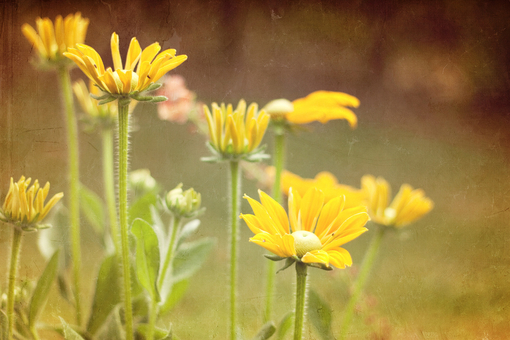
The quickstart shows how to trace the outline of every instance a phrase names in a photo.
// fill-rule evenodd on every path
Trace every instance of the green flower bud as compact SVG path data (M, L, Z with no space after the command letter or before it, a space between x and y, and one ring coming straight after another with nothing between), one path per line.
M130 172L128 180L130 188L135 191L135 195L139 196L143 196L145 193L157 191L157 183L155 179L151 175L149 169L141 169Z
M318 250L322 249L322 245L320 240L313 232L303 231L297 231L291 234L294 238L294 242L296 253L299 258L303 257L306 253L314 250Z
M200 208L201 204L201 195L192 188L185 191L182 190L182 182L177 187L169 192L165 197L164 202L168 210L178 216L188 218L196 216L204 210Z

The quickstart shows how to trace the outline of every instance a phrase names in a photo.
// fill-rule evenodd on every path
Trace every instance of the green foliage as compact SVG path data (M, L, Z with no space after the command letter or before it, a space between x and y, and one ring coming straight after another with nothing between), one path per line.
M146 221L150 224L154 223L153 222L150 207L156 204L157 200L156 195L152 192L148 192L141 197L135 200L129 208L129 218L128 225L132 225L132 224L136 218L139 218Z
M64 338L67 340L83 340L85 339L72 328L69 325L61 316L60 318L61 322L63 326L63 328Z
M196 241L183 244L177 251L174 261L173 281L176 282L189 278L198 271L205 261L208 255L215 243L215 240L211 238L203 238Z
M331 327L332 321L332 311L330 307L314 290L310 290L309 294L308 305L308 312L309 318L314 326L318 332L322 340L331 340L336 338L333 335Z
M98 340L109 340L113 339L118 340L123 340L126 338L124 328L121 320L120 311L121 306L117 305L110 313L103 324L97 332L95 339Z
M79 192L80 196L80 206L84 216L94 229L98 235L103 235L104 233L105 218L104 203L102 199L94 192L81 184Z
M263 325L262 327L257 334L253 339L254 340L266 340L270 338L275 332L276 328L273 322L271 321Z
M163 304L160 308L160 314L164 314L171 310L176 304L178 302L182 299L187 290L189 286L189 279L185 279L180 281L173 284L170 288L171 290L169 295L166 299Z
M157 340L172 340L172 331L170 330L166 330L155 326L154 331L154 339ZM144 338L148 338L150 325L142 323L144 324L138 324L137 328L137 332L143 336Z
M95 334L100 327L104 322L111 311L121 300L120 286L119 281L121 278L118 262L116 255L110 255L103 260L98 274L92 308L87 327L87 331L91 334Z
M288 331L290 330L293 324L293 322L294 312L289 312L282 318L277 328L277 332L276 337L277 340L283 340Z
M177 246L177 250L183 242L184 242L197 231L200 225L200 221L196 219L185 224L179 233L176 248Z
M159 292L157 286L157 282L160 264L160 253L157 235L156 234L149 223L143 220L138 218L133 221L131 231L136 238L136 271L138 279L141 284L149 293L153 301L159 301L160 299Z
M56 276L58 271L59 251L56 251L48 263L44 271L40 277L38 281L30 302L29 313L29 324L30 328L33 328L45 305L47 301L49 292L52 284Z
M2 309L1 311L0 309L0 340L7 340L7 330L8 320L7 316Z

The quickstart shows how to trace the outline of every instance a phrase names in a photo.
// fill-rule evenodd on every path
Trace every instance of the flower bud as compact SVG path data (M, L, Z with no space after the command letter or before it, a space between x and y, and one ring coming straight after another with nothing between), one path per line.
M287 114L294 111L294 106L289 100L281 98L283 99L278 99L270 101L263 109L270 115L272 120L283 120Z
M201 195L192 188L185 191L182 190L182 182L177 187L169 192L165 197L164 201L167 209L177 216L182 217L191 218L196 216L204 210L200 208L201 204Z
M156 181L151 175L149 169L139 169L134 171L130 172L128 181L131 189L135 191L135 195L139 196L143 196L145 193L150 192L156 191L157 187Z

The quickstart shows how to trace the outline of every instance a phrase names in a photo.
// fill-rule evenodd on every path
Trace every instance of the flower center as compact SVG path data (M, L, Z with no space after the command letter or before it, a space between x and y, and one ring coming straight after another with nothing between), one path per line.
M291 234L294 238L294 243L296 251L297 256L301 258L303 256L308 252L315 250L320 250L322 247L321 241L319 239L314 233L306 231L297 231Z

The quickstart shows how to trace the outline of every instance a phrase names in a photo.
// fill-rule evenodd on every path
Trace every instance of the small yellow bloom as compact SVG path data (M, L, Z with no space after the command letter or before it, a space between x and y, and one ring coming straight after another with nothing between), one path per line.
M83 111L90 116L95 117L99 117L107 119L116 119L117 116L118 106L113 103L108 103L104 105L98 105L98 102L90 96L92 94L98 96L100 95L99 89L93 85L92 81L89 82L89 89L84 81L80 79L73 84L73 90L78 101Z
M60 15L56 17L55 24L48 18L41 19L39 16L36 20L37 33L31 25L26 23L22 25L22 32L27 39L32 44L39 55L41 62L67 60L62 56L68 49L84 42L87 31L89 20L81 17L81 13L70 14L64 19Z
M113 71L111 67L105 69L102 59L98 53L91 47L83 44L77 44L75 48L70 48L64 55L75 62L86 75L100 88L107 93L115 95L122 95L126 96L134 92L139 93L148 89L153 84L169 71L177 67L187 59L187 55L182 55L176 56L176 51L172 48L159 53L161 49L159 43L154 43L142 50L136 38L132 38L127 54L124 66L123 66L119 48L119 36L114 32L111 37L111 48L114 67Z
M259 152L258 148L266 131L270 117L264 110L258 111L258 104L252 103L246 110L246 102L241 99L235 111L230 103L227 107L223 102L220 107L217 103L212 103L212 114L207 106L204 105L205 115L208 123L210 143L211 147L223 158L234 158L241 157L250 160L250 154Z
M391 189L387 181L381 177L376 178L371 175L364 175L361 180L362 189L366 196L366 200L368 207L368 211L373 221L379 224L387 226L392 226L396 228L400 228L413 222L429 212L433 208L434 204L432 200L425 196L423 189L414 189L408 184L403 184L390 205L389 202L391 194Z
M304 195L310 188L315 187L323 192L325 197L326 202L334 198L344 195L346 199L345 204L345 208L349 208L361 205L364 203L364 192L361 190L347 185L339 184L337 179L331 172L324 171L317 174L314 179L303 178L285 169L282 174L281 183L281 188L284 193L288 192L291 187L302 195ZM274 173L274 168L269 167L266 171Z
M9 190L0 213L0 220L18 225L25 229L37 229L35 225L43 219L54 205L63 197L63 193L59 193L55 195L45 205L44 202L51 186L48 181L42 189L36 179L33 185L28 189L32 178L25 179L23 175L18 182L14 182L12 177Z
M260 203L245 195L255 214L240 214L242 218L255 235L249 240L276 254L281 258L292 258L310 265L329 269L331 265L338 268L344 268L352 265L352 259L348 251L340 247L344 244L354 239L366 231L365 225L369 219L365 206L360 206L344 210L345 202L345 196L340 196L325 202L325 197L322 191L315 188L310 188L303 197L295 190L290 188L288 198L289 211L288 216L282 206L265 193L259 190Z
M348 107L357 108L361 102L355 97L342 92L320 91L316 91L303 98L297 99L292 102L285 99L277 99L267 104L265 108L275 122L284 121L293 124L305 124L318 121L324 124L331 120L339 119L343 119L347 120L352 128L357 127L357 117Z

